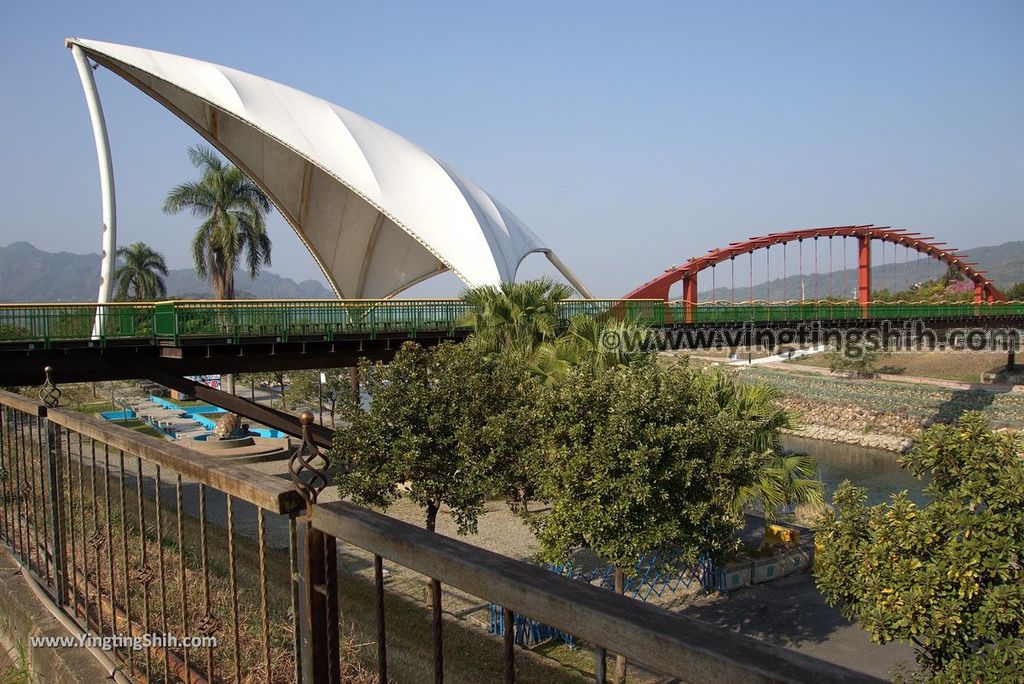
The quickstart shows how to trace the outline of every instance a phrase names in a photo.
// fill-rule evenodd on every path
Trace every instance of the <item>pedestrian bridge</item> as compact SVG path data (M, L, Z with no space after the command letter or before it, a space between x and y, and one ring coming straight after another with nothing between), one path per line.
M246 300L223 302L204 300L106 304L98 307L95 303L53 304L0 304L0 347L37 349L120 346L143 343L176 346L181 344L218 342L238 344L246 340L292 341L297 340L375 339L383 335L413 338L425 333L451 335L467 331L465 320L473 306L459 299L386 299L382 300ZM964 324L1024 320L1024 302L870 302L867 307L857 301L703 303L696 305L652 299L577 299L562 301L560 318L565 322L577 316L628 321L651 327L731 325L746 323L775 324L810 322L906 321L911 320L957 322ZM97 316L101 319L98 336L92 334Z

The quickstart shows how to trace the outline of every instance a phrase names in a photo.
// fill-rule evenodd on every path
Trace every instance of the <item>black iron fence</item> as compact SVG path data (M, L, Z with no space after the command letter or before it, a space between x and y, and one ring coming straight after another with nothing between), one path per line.
M376 619L375 680L388 682L388 623L385 605L385 560L429 577L430 626L422 637L431 643L433 681L442 682L446 672L441 596L446 586L501 606L507 625L519 614L570 633L595 650L597 681L604 681L605 652L619 653L651 672L692 682L875 681L870 677L761 642L425 530L345 502L316 503L327 482L324 459L312 437L312 415L303 416L304 441L290 461L291 481L211 458L176 445L65 409L48 407L19 395L0 391L0 539L56 604L83 632L103 641L124 675L136 681L235 682L340 682L351 672L342 656L338 593L338 541L373 555ZM516 681L516 647L510 630L505 630L502 666L492 680Z

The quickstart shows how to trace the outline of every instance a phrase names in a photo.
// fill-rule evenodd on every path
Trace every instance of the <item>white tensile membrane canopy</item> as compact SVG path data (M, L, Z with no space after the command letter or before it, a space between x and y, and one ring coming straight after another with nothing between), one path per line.
M470 287L514 280L519 263L530 253L542 251L584 296L588 292L521 220L478 186L419 147L390 130L351 111L291 87L227 67L157 51L71 37L67 46L77 46L92 60L119 75L177 115L250 176L264 190L307 247L340 298L387 298L429 277L450 270Z

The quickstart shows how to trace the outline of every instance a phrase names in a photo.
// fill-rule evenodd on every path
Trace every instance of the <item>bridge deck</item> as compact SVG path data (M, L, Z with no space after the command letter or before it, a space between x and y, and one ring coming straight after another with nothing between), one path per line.
M390 335L413 339L423 334L452 336L467 329L465 319L473 307L460 300L390 300L302 300L180 301L109 304L99 308L94 304L0 304L0 348L36 349L200 345L250 342L337 341L354 338L371 340ZM657 300L567 300L561 304L561 318L567 320L575 316L611 317L656 327L682 325L874 320L1024 320L1024 302L973 303L967 302L918 303L900 302L876 302L864 309L855 301L830 301L773 303L701 304L694 306L688 323L684 303ZM98 311L102 322L100 336L92 337L94 321Z

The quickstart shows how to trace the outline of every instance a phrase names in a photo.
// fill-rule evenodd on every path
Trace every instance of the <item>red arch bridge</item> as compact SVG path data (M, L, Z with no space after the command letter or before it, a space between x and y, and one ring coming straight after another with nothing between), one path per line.
M893 283L903 281L905 291L922 282L928 259L940 262L962 276L973 285L973 302L977 304L1007 301L995 285L963 255L928 236L903 230L869 225L852 225L804 229L775 233L734 243L691 259L680 266L671 268L626 295L627 299L657 299L669 301L671 286L682 283L681 301L684 305L685 323L696 322L698 301L698 277L702 274L712 281L712 298L720 291L716 282L722 282L732 306L736 304L736 267L738 258L741 278L745 269L749 275L748 292L753 294L754 262L763 258L768 275L764 278L765 300L772 301L773 294L783 302L804 301L803 293L791 300L786 283L790 275L798 275L803 283L808 257L813 256L813 270L818 286L822 281L820 267L827 266L827 300L842 300L855 292L848 286L855 284L856 301L863 319L872 316L872 268L875 261L884 276L888 267ZM855 244L855 258L849 261L856 274L855 281L849 276L847 239ZM771 293L771 274L781 269L781 292ZM728 267L728 280L716 281L718 267ZM841 264L842 283L834 282L835 268ZM774 272L772 265L772 247L776 255ZM834 249L835 240L841 242L839 250ZM882 259L873 259L873 254L880 254ZM748 264L743 264L743 257L748 257Z

